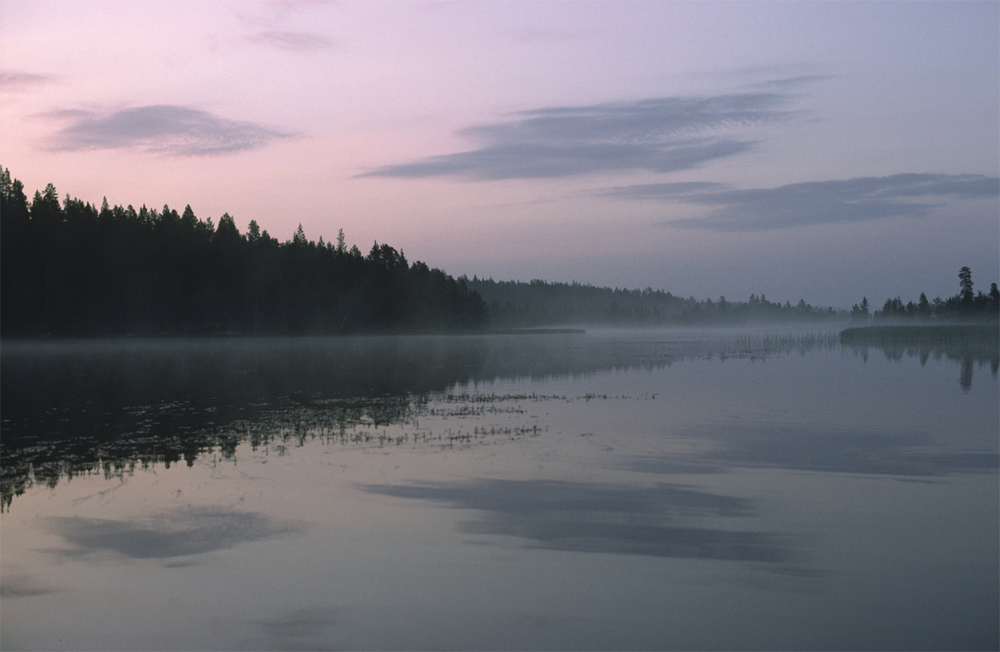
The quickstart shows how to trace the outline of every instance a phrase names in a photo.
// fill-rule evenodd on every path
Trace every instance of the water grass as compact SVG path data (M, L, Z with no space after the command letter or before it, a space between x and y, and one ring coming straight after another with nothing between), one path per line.
M780 355L794 352L803 353L812 349L829 349L837 345L837 333L833 331L777 331L761 330L736 333L719 341L708 342L705 354L709 357L717 356L721 359L738 358L763 359L773 355Z

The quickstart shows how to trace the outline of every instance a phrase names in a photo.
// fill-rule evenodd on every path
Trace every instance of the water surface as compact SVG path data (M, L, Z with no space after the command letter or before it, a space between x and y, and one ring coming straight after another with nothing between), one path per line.
M3 649L996 649L998 642L1000 530L998 496L998 390L996 349L842 347L833 334L805 332L611 331L557 335L3 343L1 368L3 401L0 619Z

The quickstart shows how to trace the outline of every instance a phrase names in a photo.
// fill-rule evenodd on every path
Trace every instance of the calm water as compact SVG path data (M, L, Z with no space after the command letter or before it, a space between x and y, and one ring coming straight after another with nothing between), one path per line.
M995 349L841 347L834 336L814 333L658 331L550 335L2 344L2 513L0 517L0 645L5 649L994 649L1000 646L1000 514L998 478L998 355Z

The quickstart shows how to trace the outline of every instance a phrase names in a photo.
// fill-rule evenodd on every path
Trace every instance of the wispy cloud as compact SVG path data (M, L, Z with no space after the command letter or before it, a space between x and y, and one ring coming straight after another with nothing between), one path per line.
M733 132L748 126L790 118L795 112L786 108L792 95L772 92L752 92L708 97L671 97L573 107L556 107L520 112L510 121L470 127L457 132L461 136L484 143L479 149L425 158L414 162L385 166L360 175L366 177L404 177L419 178L452 175L481 180L524 178L549 178L643 170L661 173L694 168L706 162L746 152L755 146L755 141Z
M728 187L724 184L713 182L667 182L663 183L639 184L615 188L599 193L605 195L624 199L647 200L654 200L677 199L712 191L719 191Z
M782 187L735 190L709 183L703 190L697 184L647 184L614 188L606 194L627 199L671 201L702 205L712 209L705 216L664 222L666 226L724 231L761 231L833 223L858 222L894 217L922 217L944 202L960 199L987 199L1000 197L1000 178L978 175L898 174L884 177L871 177L790 184Z
M268 3L278 15L284 16L312 8L339 4L339 0L273 0Z
M330 0L276 0L268 2L251 4L247 3L238 3L234 5L233 12L237 19L254 32L243 37L245 42L258 46L298 53L304 53L337 49L337 43L329 37L311 28L324 22L316 19L316 12L337 4Z
M121 110L104 115L82 111L58 111L49 116L69 120L70 124L56 132L48 143L51 149L65 151L108 149L131 149L148 152L187 156L228 154L262 147L272 141L294 135L258 124L223 118L201 110L176 105L154 105Z
M334 41L321 34L310 32L274 30L266 30L248 37L249 42L264 46L276 48L292 52L309 52L335 49L336 45Z
M750 88L765 89L781 89L796 88L809 83L825 81L834 78L834 75L824 74L807 74L801 75L772 79L752 84Z
M32 87L52 82L56 79L54 76L22 72L10 71L0 71L0 89L6 92L14 92L26 90Z
M581 35L571 32L552 29L523 29L510 32L511 37L518 42L523 44L544 43L560 43L568 41L580 40Z

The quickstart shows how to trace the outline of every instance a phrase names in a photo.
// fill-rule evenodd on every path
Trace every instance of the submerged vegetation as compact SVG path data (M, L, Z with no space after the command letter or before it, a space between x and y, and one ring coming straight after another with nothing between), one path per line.
M129 409L129 424L106 424L116 431L77 440L69 433L40 439L35 446L17 448L5 447L0 482L0 513L10 510L14 498L34 486L56 487L61 481L96 474L123 479L139 469L170 468L172 464L218 463L225 460L235 463L238 446L246 442L254 451L281 456L312 441L354 448L377 448L400 447L459 448L539 437L547 427L529 421L519 403L527 401L575 400L564 396L443 394L432 398L408 395L324 400L303 405L289 401L274 405L261 405L230 420L221 421L178 405L136 406ZM163 437L162 421L173 422L173 436Z

